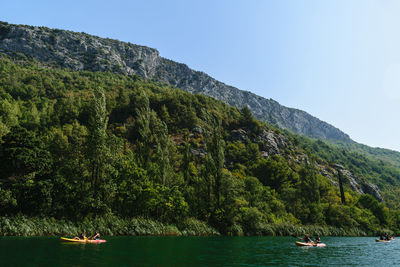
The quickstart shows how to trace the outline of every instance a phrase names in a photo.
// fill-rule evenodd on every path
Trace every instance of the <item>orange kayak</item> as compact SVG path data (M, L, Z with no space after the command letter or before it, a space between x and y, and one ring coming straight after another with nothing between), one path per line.
M104 243L107 241L105 240L99 239L95 240L91 240L85 239L84 240L78 239L69 238L61 237L61 241L65 242L78 243Z

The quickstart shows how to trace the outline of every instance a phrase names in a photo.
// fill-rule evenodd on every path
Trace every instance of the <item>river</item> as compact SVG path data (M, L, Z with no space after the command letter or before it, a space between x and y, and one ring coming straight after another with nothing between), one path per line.
M98 244L80 244L62 243L57 237L0 237L0 266L71 266L153 266L386 266L400 266L400 239L387 243L377 243L373 237L323 237L322 240L327 246L323 248L315 247L296 247L294 243L296 239L292 237L106 237L108 243Z

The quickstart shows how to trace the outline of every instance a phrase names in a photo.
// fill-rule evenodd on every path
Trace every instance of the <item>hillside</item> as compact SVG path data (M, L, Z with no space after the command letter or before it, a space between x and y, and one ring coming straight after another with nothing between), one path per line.
M331 141L352 142L348 135L331 125L318 119L303 111L283 106L271 99L266 99L247 91L243 91L216 80L205 73L193 70L184 64L179 63L160 57L159 52L154 49L109 39L102 38L86 34L43 27L37 27L0 23L0 51L9 55L17 55L35 59L40 62L74 70L107 71L124 74L137 74L144 78L168 84L192 93L210 96L236 107L241 108L245 106L249 107L257 119L268 122L280 128L311 137Z
M95 219L100 222L105 217L117 222L134 218L143 218L195 228L204 221L226 235L255 234L282 234L299 233L311 225L318 225L318 233L337 235L359 235L372 234L382 231L398 231L400 212L393 205L389 208L378 202L381 192L373 182L382 187L384 197L388 190L385 185L392 182L392 188L399 190L400 172L388 165L373 161L359 154L347 152L332 145L283 131L255 119L248 108L238 109L206 96L190 94L179 89L146 80L137 75L121 75L108 72L74 71L48 67L39 62L3 55L0 60L0 189L2 196L0 203L0 213L8 217L0 229L10 229L10 220L26 222L25 215L29 218L37 216L64 221L86 222ZM126 228L110 229L109 233L131 233ZM342 197L338 186L339 176L343 180L344 192Z

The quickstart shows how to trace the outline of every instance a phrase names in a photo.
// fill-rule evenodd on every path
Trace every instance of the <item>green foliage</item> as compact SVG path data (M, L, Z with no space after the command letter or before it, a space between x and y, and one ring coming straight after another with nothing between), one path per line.
M276 155L267 159L259 159L254 165L249 168L250 173L254 176L258 178L264 185L269 186L279 192L280 192L282 188L288 187L297 184L299 181L299 175L290 168L287 162L281 155Z
M361 196L360 197L358 201L358 206L370 210L380 222L380 223L384 225L387 224L388 220L388 214L383 205L378 203L378 201L370 195L366 194Z
M340 163L357 175L386 188L385 197L395 203L400 183L400 172L393 164L376 162L360 154L346 150L341 147L279 131L254 119L249 109L245 107L239 110L209 97L189 94L177 89L143 80L139 77L96 72L80 72L40 67L37 63L28 61L16 63L10 58L0 56L0 212L8 216L0 218L0 233L4 235L20 235L75 234L84 229L89 232L97 229L104 234L133 235L207 235L211 234L242 235L250 234L281 235L316 233L323 235L362 235L375 233L384 228L397 231L400 220L400 210L389 209L369 195L359 195L345 186L346 205L341 204L339 191L327 178L321 175L320 166L330 167L333 163ZM274 132L287 139L285 148L278 152L269 152L270 141L260 137L266 131ZM233 141L233 131L244 135ZM260 152L268 150L269 157ZM306 159L299 160L299 154Z
M389 193L393 186L400 187L400 169L398 168L397 157L399 157L396 153L388 151L384 154L385 150L381 153L377 152L381 150L371 150L362 145L340 144L336 145L325 143L319 140L314 140L299 136L298 136L292 138L296 139L300 146L311 154L313 158L319 158L329 163L338 163L349 169L356 175L367 178L371 182L377 185L388 193ZM395 199L390 202L385 203L392 207L397 207L399 199ZM381 155L389 155L393 158L393 162L390 162L387 158ZM371 159L371 155L375 155L375 159ZM382 160L375 160L378 158L382 158ZM377 155L373 154L374 151Z
M0 217L0 235L5 236L45 236L49 235L62 236L76 236L83 231L87 233L93 233L98 230L104 236L123 235L128 235L132 236L141 235L171 235L175 236L188 235L201 235L206 236L215 235L219 235L218 231L210 227L203 222L189 218L185 220L177 226L143 218L125 219L111 215L107 215L95 218L87 219L77 223L70 221L54 219L55 218L28 217L21 215L10 217L4 216Z

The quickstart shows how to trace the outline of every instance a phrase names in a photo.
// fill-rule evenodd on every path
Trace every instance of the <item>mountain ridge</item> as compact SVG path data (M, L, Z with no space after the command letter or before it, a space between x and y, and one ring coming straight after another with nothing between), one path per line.
M302 110L286 107L271 99L264 98L248 91L244 91L219 81L203 72L192 70L185 64L161 57L156 49L87 34L43 27L9 24L1 21L0 26L0 52L11 55L20 54L31 57L38 61L56 65L74 70L107 71L132 75L139 75L146 79L150 79L176 87L195 94L202 94L213 97L238 108L246 106L251 110L256 118L270 123L280 128L311 137L336 142L353 143L349 136L337 128L317 118Z

